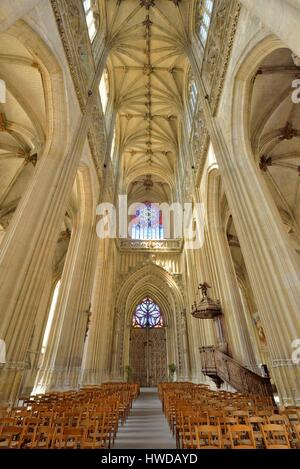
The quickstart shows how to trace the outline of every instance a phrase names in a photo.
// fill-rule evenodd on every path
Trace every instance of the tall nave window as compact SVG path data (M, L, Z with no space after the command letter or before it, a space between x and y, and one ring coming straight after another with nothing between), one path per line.
M99 86L99 91L103 112L104 114L105 112L107 107L109 95L109 79L108 72L107 68L105 68L102 75Z
M164 239L164 233L162 221L162 215L157 204L145 203L140 206L136 211L135 217L131 225L131 235L132 239L149 240L159 240Z
M197 31L198 35L203 46L204 48L207 40L209 28L211 20L212 12L213 10L214 0L200 0L198 5L197 18Z
M49 338L52 324L53 324L54 315L56 308L59 293L61 284L61 280L59 280L56 284L52 297L50 307L48 318L46 325L46 326L42 343L42 347L41 352L43 354L45 353Z
M99 25L99 17L98 0L83 0L83 4L85 12L88 31L91 43L96 35Z
M46 352L50 336L50 335L54 320L54 315L56 310L61 283L61 280L58 280L54 289L50 303L50 307L47 321L43 337L41 349L40 361L40 365L42 365ZM33 395L43 393L45 392L45 388L39 384L37 377L32 393Z
M188 93L189 107L191 120L193 120L193 116L196 109L197 99L198 95L198 91L196 83L194 77L193 77L190 72L188 83Z

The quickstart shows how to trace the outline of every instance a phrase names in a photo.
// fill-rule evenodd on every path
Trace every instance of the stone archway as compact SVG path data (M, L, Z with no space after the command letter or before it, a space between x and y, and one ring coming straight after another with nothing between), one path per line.
M150 297L161 309L163 313L165 322L166 356L167 364L175 363L177 367L178 377L183 379L187 377L189 373L189 362L187 342L187 332L183 324L181 312L185 309L182 294L175 280L168 272L154 264L150 264L137 269L135 272L130 274L121 287L116 301L114 327L114 335L111 365L111 379L124 379L125 375L125 367L129 365L130 359L130 336L133 314L137 306L142 302L145 297Z

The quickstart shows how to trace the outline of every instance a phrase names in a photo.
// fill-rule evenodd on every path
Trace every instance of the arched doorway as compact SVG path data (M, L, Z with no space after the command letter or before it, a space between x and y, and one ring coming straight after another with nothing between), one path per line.
M140 383L141 386L146 387L156 386L160 382L167 380L167 359L166 338L164 321L159 307L151 298L147 297L136 307L133 316L130 337L130 348L129 352L130 360L130 367L132 371L132 378L134 382Z

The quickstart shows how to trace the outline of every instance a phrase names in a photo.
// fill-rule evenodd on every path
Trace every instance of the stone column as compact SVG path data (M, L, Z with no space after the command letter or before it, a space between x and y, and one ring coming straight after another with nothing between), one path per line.
M187 316L187 328L189 340L191 377L194 382L206 382L207 380L202 373L201 362L199 348L203 346L215 345L216 341L214 325L212 320L204 320L196 319L191 316L192 305L198 292L197 288L200 282L207 281L213 284L216 282L211 282L212 275L209 269L207 260L208 260L206 245L204 244L203 248L193 251L189 250L185 252L186 262L186 270L185 274L186 278L186 298L187 302L186 306Z
M99 249L97 259L97 264L91 308L92 311L90 328L88 336L82 369L82 377L81 386L99 384L104 380L108 378L106 374L109 368L109 364L111 348L110 338L114 335L113 322L114 305L113 304L115 259L114 254L114 239L99 239Z
M181 312L181 331L182 335L183 359L183 375L181 376L181 380L184 381L189 381L190 379L190 359L189 340L188 336L187 323L186 310L185 310Z
M242 364L246 366L255 367L256 362L244 310L239 291L239 287L236 278L229 247L225 234L225 229L222 225L220 210L220 176L216 174L209 174L207 211L209 240L215 261L215 267L218 280L218 287L221 297L220 297L229 339L229 350L234 358Z
M183 256L185 276L186 323L187 333L189 339L188 343L190 355L190 370L192 382L207 382L206 378L202 373L201 362L199 348L208 345L214 345L216 341L214 324L212 320L202 320L196 319L191 315L192 305L195 300L199 283L206 281L211 282L212 274L209 263L209 254L204 236L203 245L194 249L185 249ZM183 185L178 188L183 192L178 194L178 198L183 198L182 203L202 203L201 197L198 189L195 185L194 173L191 167L193 163L192 152L188 139L189 132L184 123L182 122L180 139L179 154L179 161L186 162L185 169L182 165L182 173L184 177ZM201 230L201 228L198 224L196 229ZM196 223L203 223L200 219ZM176 180L180 181L179 176Z
M77 182L77 190L80 197L72 231L71 240L64 268L62 279L60 300L56 308L55 317L56 327L54 323L50 343L46 353L40 385L49 390L56 390L77 389L79 382L84 345L89 323L91 292L95 263L95 246L96 238L95 215L91 184L87 168L79 171Z
M111 340L109 350L111 354L109 362L110 378L111 381L122 381L124 378L124 371L122 368L122 362L124 342L124 329L122 326L123 323L122 318L124 318L126 314L125 311L125 307L120 310L116 308L111 316L111 322L113 330L113 334ZM124 320L124 323L127 325L125 327L129 327Z
M35 321L33 337L28 352L28 358L30 365L30 367L24 375L24 378L21 393L24 396L28 396L32 392L41 363L42 356L41 353L44 335L54 290L56 284L57 278L53 272L53 267L49 265L49 269L43 292L43 297L39 306Z

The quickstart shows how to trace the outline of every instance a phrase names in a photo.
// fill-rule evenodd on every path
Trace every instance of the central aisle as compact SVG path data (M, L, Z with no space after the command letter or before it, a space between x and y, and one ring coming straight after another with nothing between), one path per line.
M157 388L141 388L140 396L134 403L129 416L124 426L119 428L115 444L112 448L117 449L176 449L175 439L170 432L168 424L162 411L162 405L157 392Z

